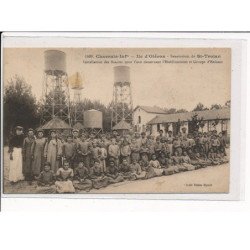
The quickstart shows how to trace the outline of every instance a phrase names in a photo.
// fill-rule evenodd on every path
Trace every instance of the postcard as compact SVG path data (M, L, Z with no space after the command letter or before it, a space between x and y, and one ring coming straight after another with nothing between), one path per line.
M3 145L2 186L4 195L39 195L43 194L54 195L78 195L133 194L181 194L230 194L231 190L230 186L234 173L232 161L233 131L232 126L232 90L234 46L207 40L203 45L178 41L175 46L174 40L165 45L156 41L144 44L130 42L127 45L115 39L111 42L101 43L88 42L87 38L82 38L83 43L76 46L69 42L56 46L52 43L20 46L13 44L3 43L2 52L2 83L3 89L2 94L3 114L2 119Z

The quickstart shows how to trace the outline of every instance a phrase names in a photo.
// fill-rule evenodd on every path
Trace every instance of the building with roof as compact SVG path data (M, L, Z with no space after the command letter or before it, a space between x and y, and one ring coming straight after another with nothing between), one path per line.
M38 129L40 129L44 130L44 131L47 136L49 133L49 131L54 130L57 132L58 136L65 139L66 136L70 134L72 129L71 126L61 119L57 117L54 118L50 120Z
M69 125L64 121L57 117L56 117L52 119L46 123L42 126L41 125L41 129L46 130L71 130L71 126Z
M120 122L115 125L112 129L112 130L116 130L119 134L125 135L126 134L130 131L131 127L131 125L124 120L121 120Z
M157 115L147 123L149 130L152 135L158 135L159 130L163 129L164 133L172 131L174 135L181 131L184 127L188 133L192 133L192 119L196 119L201 122L202 126L199 127L199 131L203 132L207 132L213 130L217 130L218 133L224 131L228 134L230 134L230 108L222 108L224 109L219 109L199 111L195 111L183 113Z
M147 128L147 123L155 117L159 115L162 115L167 113L162 109L156 106L150 107L152 106L138 106L134 109L133 114L133 123L135 127L135 131L138 132L146 132Z

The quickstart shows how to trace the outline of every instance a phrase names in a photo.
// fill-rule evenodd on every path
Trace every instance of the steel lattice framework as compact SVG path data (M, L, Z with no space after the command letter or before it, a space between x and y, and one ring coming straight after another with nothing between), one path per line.
M81 106L81 100L82 92L82 88L77 88L79 89L73 89L74 93L73 104L74 106L73 111L73 115L72 120L75 125L78 122L83 123L83 108Z
M115 82L113 88L113 94L112 109L111 124L111 128L113 127L122 120L126 121L130 124L132 124L132 119L133 105L132 98L131 83L129 82Z
M67 73L62 71L57 70L51 71L45 71L44 75L43 88L43 96L42 98L43 104L41 121L41 125L50 120L57 117L66 122L71 126L71 117L70 96L68 78Z

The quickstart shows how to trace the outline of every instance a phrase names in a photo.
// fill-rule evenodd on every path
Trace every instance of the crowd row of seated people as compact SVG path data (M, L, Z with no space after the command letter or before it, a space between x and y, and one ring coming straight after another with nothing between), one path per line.
M69 164L69 168L72 169L74 176L78 176L76 170L82 163L88 171L88 176L93 176L92 169L99 164L102 175L106 176L106 183L109 176L109 183L112 177L108 175L113 163L117 170L122 176L117 179L128 179L123 170L127 166L133 169L139 169L137 174L132 177L128 173L130 179L149 178L156 175L169 174L176 172L195 169L203 166L220 164L227 161L226 152L227 142L225 134L219 133L215 130L206 133L196 132L189 134L184 130L176 135L173 135L172 130L164 133L161 129L157 137L143 133L132 132L125 135L120 135L116 130L111 133L91 134L81 133L76 129L64 139L55 129L50 131L48 137L46 137L44 131L39 129L35 132L32 128L28 130L27 136L24 135L22 127L17 127L16 134L10 140L9 146L10 162L10 175L9 180L13 182L25 179L31 184L35 180L45 171L44 163L47 162L50 166L50 170L54 175L58 175L58 171L63 169L65 162ZM164 169L164 171L158 171L158 169ZM92 179L93 186L99 186L94 184Z
M132 137L128 135L121 137L115 133L111 137L103 136L99 138L88 138L83 134L78 142L74 142L74 136L68 136L66 141L62 146L62 157L61 166L55 171L51 168L51 164L48 160L44 165L44 168L36 178L38 182L38 186L45 187L54 186L57 193L72 193L78 190L90 191L92 188L99 189L118 182L139 180L151 178L164 175L170 175L185 171L189 171L213 165L223 164L228 162L225 149L227 145L224 136L214 131L211 133L198 133L193 135L187 134L180 134L174 137L169 132L167 136L163 136L163 131L160 131L159 136L155 139L151 136L146 136L143 132L141 135L137 133ZM68 154L65 150L69 144L75 145L75 150L74 155Z

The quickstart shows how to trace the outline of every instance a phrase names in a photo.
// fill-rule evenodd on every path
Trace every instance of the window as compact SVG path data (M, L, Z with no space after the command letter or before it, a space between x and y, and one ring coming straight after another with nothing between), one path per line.
M157 131L159 132L161 128L160 129L160 124L157 124Z
M141 124L141 116L138 116L138 123Z

